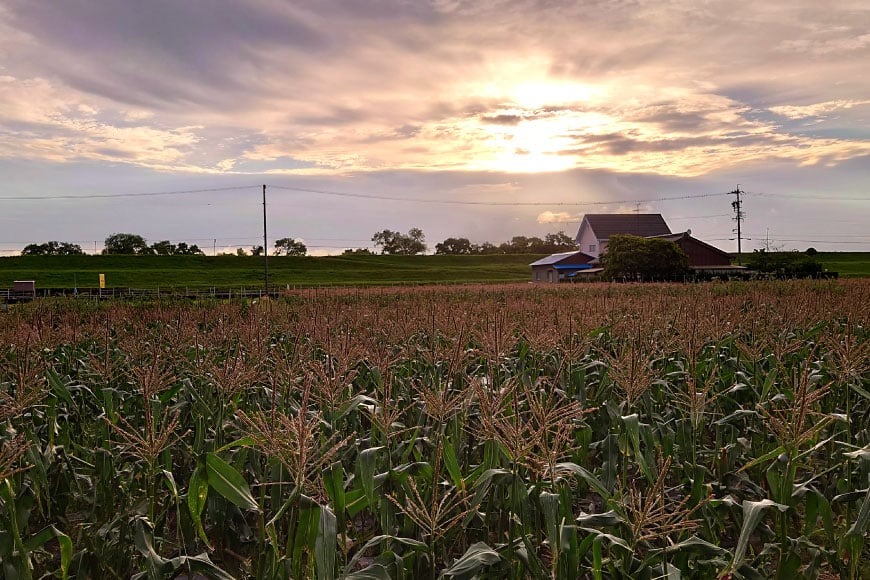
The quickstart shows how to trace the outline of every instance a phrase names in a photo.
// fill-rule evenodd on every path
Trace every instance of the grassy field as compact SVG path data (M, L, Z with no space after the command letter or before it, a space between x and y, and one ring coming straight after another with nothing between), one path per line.
M0 313L0 578L206 578L219 580L544 579L778 578L867 580L870 576L870 349L870 279L709 284L482 285L437 287L299 290L270 301L111 303L48 299Z
M870 253L866 252L820 252L816 257L821 261L827 270L839 272L841 277L870 277Z
M98 285L98 273L105 273L107 287L156 288L262 287L263 281L263 259L254 257L156 256L74 256L70 257L14 257L0 258L0 288L11 286L12 280L35 280L40 288L94 287ZM529 264L540 256L532 255L457 256L377 256L269 257L270 282L274 287L313 286L382 285L416 283L506 282L526 281L531 278Z
M154 288L226 288L261 287L263 283L263 258L226 256L222 257L190 256L74 256L70 257L0 257L0 288L10 287L13 280L36 280L38 288L97 287L99 273L106 274L107 287ZM530 279L529 263L540 257L535 255L445 256L374 256L287 257L269 257L270 282L275 287L388 285L425 283L525 282ZM828 270L837 271L844 277L870 277L870 253L821 253L817 256Z

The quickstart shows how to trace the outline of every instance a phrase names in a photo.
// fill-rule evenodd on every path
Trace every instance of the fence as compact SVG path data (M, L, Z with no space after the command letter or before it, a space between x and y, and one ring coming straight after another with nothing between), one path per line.
M151 300L165 298L173 298L197 300L202 299L222 299L261 298L267 294L263 289L235 288L208 288L204 289L176 288L141 289L131 288L115 288L102 289L96 288L49 288L37 289L35 298L29 293L25 294L8 289L0 289L0 302L8 303L25 302L37 298L62 297L87 300L108 300L112 299L129 300ZM280 295L280 291L270 291L269 295L274 297Z

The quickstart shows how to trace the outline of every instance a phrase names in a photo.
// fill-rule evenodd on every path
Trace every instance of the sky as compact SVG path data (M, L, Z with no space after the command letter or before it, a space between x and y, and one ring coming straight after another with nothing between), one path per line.
M736 251L731 190L742 189L744 251L758 248L870 252L870 4L864 0L728 0L310 0L64 1L2 0L0 16L0 255L11 255L28 243L72 240L91 252L112 232L133 232L155 240L189 241L211 251L262 244L262 183L267 185L269 245L282 236L302 239L314 254L368 246L375 231L422 228L430 247L450 236L496 242L559 231L575 235L583 213L661 212L673 231L686 231L725 250Z

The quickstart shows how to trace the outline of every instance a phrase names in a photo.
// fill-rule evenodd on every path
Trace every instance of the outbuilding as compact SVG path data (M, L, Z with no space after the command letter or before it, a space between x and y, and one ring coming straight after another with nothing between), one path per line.
M551 255L531 263L533 282L554 283L568 280L581 271L592 269L595 258L581 251L571 251Z
M687 255L690 267L695 270L714 269L719 269L732 266L729 254L709 244L691 236L691 230L685 232L655 236L648 236L674 242Z

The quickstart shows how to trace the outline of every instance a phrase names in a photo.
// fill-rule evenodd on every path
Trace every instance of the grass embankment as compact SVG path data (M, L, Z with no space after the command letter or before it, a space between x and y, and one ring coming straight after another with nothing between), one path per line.
M77 256L63 257L0 257L0 288L9 288L14 280L36 280L38 288L97 287L99 273L106 274L107 287L125 287L146 289L163 288L226 288L259 287L263 285L263 259L258 257L156 256ZM435 256L375 256L275 257L269 257L270 282L274 287L293 286L350 286L447 283L523 282L530 279L529 263L541 257L537 255ZM842 277L870 277L870 253L854 252L826 252L816 255L827 270L839 272Z
M870 277L870 252L821 252L815 256L823 263L825 269L833 272L837 272L843 277Z
M263 259L259 257L155 256L75 256L63 257L13 257L0 259L0 288L10 287L14 280L35 280L38 288L97 287L99 273L105 273L107 287L156 288L258 287L263 285ZM291 286L382 285L417 283L509 282L525 281L530 278L529 264L540 256L533 255L455 256L374 256L278 257L269 257L270 282L274 287Z
M841 277L870 277L870 252L821 252L811 257L821 262L825 270L831 272L838 272ZM744 265L751 264L753 255L752 253L744 253L742 262ZM731 253L732 263L737 263L737 254Z

